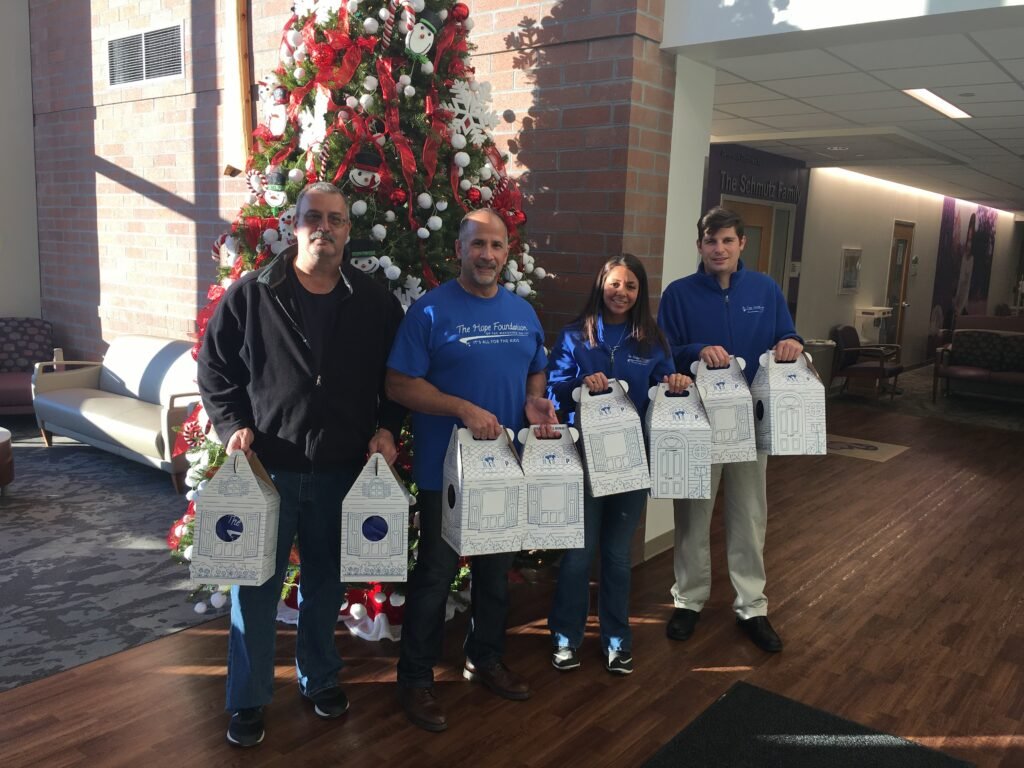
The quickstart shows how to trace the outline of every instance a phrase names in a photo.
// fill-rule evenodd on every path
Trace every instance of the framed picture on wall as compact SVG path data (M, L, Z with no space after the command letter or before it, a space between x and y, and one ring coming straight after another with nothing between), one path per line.
M844 248L841 252L841 262L839 276L838 295L855 294L859 288L859 282L862 253L862 249Z

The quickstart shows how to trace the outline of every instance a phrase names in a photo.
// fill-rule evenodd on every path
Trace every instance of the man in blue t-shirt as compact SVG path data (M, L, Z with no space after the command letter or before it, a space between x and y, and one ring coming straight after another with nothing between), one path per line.
M749 384L759 368L759 355L772 348L777 361L786 362L796 360L803 348L781 290L770 276L746 269L739 257L746 243L742 218L723 208L713 208L699 220L697 246L701 261L697 273L673 282L663 292L657 320L669 341L678 371L687 371L698 358L711 367L727 367L731 355L745 359L744 372ZM687 640L692 634L711 587L710 523L720 480L726 481L724 516L729 573L736 595L733 607L741 627L758 647L769 652L780 652L783 643L767 619L766 581L763 554L767 517L766 477L767 453L758 452L756 461L711 465L711 499L679 499L674 502L675 537L673 598L675 609L666 629L670 639Z
M508 234L503 220L490 208L467 213L461 224L455 251L461 262L460 276L429 292L409 309L398 333L387 364L387 396L413 411L414 475L419 491L420 537L417 563L408 581L398 673L400 700L411 723L430 731L445 731L448 721L433 692L433 669L441 654L446 601L460 558L441 537L443 463L453 426L466 426L477 439L496 439L505 426L516 431L524 425L557 423L554 405L546 398L546 357L541 326L533 308L526 301L501 287L500 277L508 258ZM502 697L520 701L530 696L528 684L513 674L502 662L508 604L507 576L514 552L473 557L471 591L471 620L466 643L465 678L479 681Z

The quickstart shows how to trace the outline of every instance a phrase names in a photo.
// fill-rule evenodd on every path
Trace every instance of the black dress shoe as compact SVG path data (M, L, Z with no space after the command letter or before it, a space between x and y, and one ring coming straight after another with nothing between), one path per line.
M780 637L773 629L766 616L758 616L743 620L738 620L739 624L759 648L765 651L774 653L782 650L783 644Z
M530 696L530 690L528 684L513 673L500 661L487 666L477 666L467 658L465 663L464 674L465 679L481 683L494 693L504 698L512 700L527 700Z
M672 639L680 641L684 641L690 638L694 632L695 626L700 616L699 612L683 608L676 608L666 627L667 636Z
M446 716L431 687L409 687L399 686L399 696L401 705L408 718L414 725L431 732L438 732L446 730L448 726Z

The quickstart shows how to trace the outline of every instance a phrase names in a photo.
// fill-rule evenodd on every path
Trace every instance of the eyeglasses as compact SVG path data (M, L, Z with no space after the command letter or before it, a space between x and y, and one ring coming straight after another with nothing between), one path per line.
M324 218L321 213L313 211L308 211L303 216L303 225L314 228L320 225ZM332 227L339 228L350 223L350 219L339 214L330 214L327 218L327 223Z

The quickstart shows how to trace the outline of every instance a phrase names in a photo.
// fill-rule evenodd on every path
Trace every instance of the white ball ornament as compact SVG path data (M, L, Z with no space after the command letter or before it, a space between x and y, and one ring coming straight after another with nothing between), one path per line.
M185 495L187 501L192 501L196 498L196 493L194 489L188 491Z
M288 173L288 178L289 182L296 183L300 183L305 177L305 173L299 168L291 168Z
M367 91L371 92L376 90L379 84L377 78L371 75L364 78L363 84L363 88Z
M206 487L208 483L208 479L204 479L196 485L196 489L199 493Z
M474 79L469 82L469 87L472 92L478 92L480 87L479 82Z
M349 0L347 5L347 9L350 14L353 14L357 12L359 7L359 0Z
M387 8L381 8L378 12L378 17L382 22L386 22L390 19L391 15Z
M365 94L359 98L359 103L363 108L365 110L369 111L373 107L374 101L374 97L370 94Z
M515 284L511 282L508 282L504 283L504 288L510 292L515 292L516 288Z
M281 56L281 61L284 66L289 67L293 66L295 63L294 58L290 54L286 54Z
M377 224L372 227L371 231L371 235L375 240L382 241L386 238L387 234L387 230L382 224Z
M437 216L432 216L428 218L426 224L427 228L432 231L436 231L440 230L443 224L442 219Z
M363 24L363 28L366 33L372 35L377 34L380 28L379 22L374 18L367 18Z
M493 194L490 188L485 186L480 188L481 198L485 203L491 200Z
M403 93L406 97L410 98L416 96L416 90L412 85L408 85L403 88Z
M306 75L306 70L302 67L297 67L293 72L294 78L298 81L305 79Z
M393 281L398 279L401 274L401 269L395 265L391 265L384 270L385 277L389 280Z
M475 22L473 18L468 18L463 21L464 28L468 31L473 29L475 25Z
M393 262L390 257L386 256L382 256L378 259L378 263L381 268L386 268L391 266Z
M210 605L215 609L220 609L227 603L227 595L224 593L219 591L213 593L210 598Z
M398 83L403 86L411 85L411 76L403 74L398 77Z
M268 229L263 232L262 237L263 241L268 244L271 244L276 242L280 239L280 235L278 231L274 229Z
M367 615L366 606L360 603L355 603L350 606L349 611L351 618L357 621L362 621Z
M434 70L434 65L428 61L421 63L420 68L423 74L428 76L433 74Z
M532 262L525 262L523 268L524 272L528 274L534 271L534 266Z
M391 594L389 599L390 604L395 607L401 607L405 602L405 596L402 594L396 592Z
M421 239L428 239L430 236L430 231L424 227L420 227L417 231L417 236Z
M525 253L529 253L531 249L530 250L530 245L527 243L522 243L521 247L523 252Z
M295 29L292 29L287 32L286 37L288 44L294 48L298 47L302 44L303 40L301 32Z
M532 290L531 286L525 282L519 282L516 288L516 294L521 297L525 298L531 294Z
M308 56L308 51L304 45L300 45L300 46L296 48L292 55L296 62L301 62L305 61Z
M441 200L436 203L435 209L442 212L446 210L448 206L448 202L445 200Z
M206 613L208 609L207 603L201 601L194 604L194 610L196 613L201 615Z
M459 133L454 133L451 138L451 144L456 150L460 150L464 148L467 144L467 139L463 134Z
M353 96L348 96L345 101L346 105L349 109L354 110L359 106L359 102L357 98Z
M417 196L417 203L420 208L427 209L431 208L433 204L433 199L429 193L424 192Z
M535 267L533 273L534 276L538 279L544 279L547 275L546 271L541 267Z
M412 0L411 4L416 13L420 13L424 10L425 6L425 0Z
M459 186L462 191L468 191L472 186L471 182L467 179L464 179L459 182Z
M361 217L366 213L368 208L367 203L363 200L357 200L352 203L351 212L354 216Z
M192 560L193 549L193 545L188 545L182 553L183 558L188 561Z
M387 222L392 222L396 220L396 216L395 212L390 210L385 212L384 217Z
M459 151L455 154L453 160L456 166L463 168L467 167L470 163L471 159L468 153Z
M481 180L486 181L492 178L493 172L489 165L484 165L479 172L479 176Z

